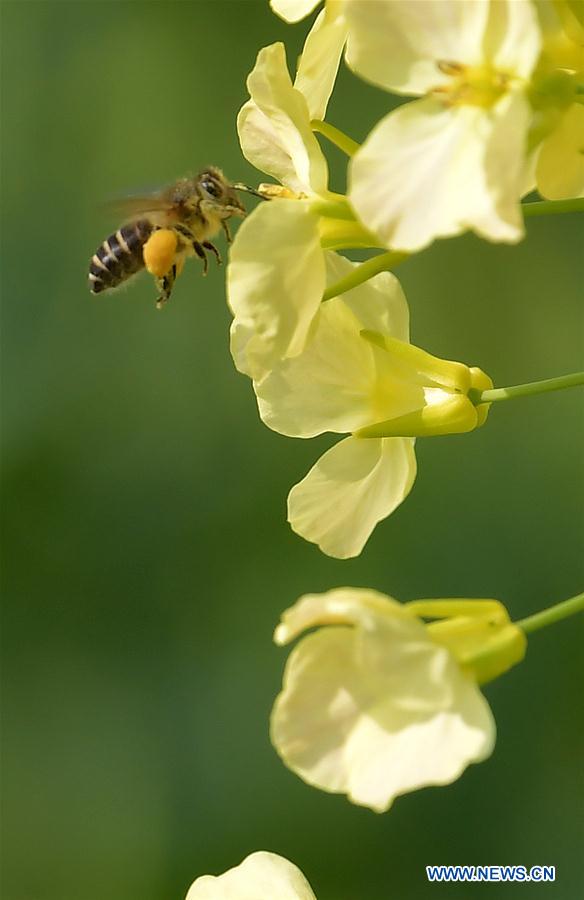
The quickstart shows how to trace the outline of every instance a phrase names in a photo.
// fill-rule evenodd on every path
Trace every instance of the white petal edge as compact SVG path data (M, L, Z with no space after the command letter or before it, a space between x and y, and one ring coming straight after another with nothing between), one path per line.
M519 205L525 170L525 142L529 119L529 106L522 94L508 94L490 111L469 105L446 108L432 98L411 102L395 110L378 123L351 162L349 198L365 225L379 235L386 245L398 250L419 251L436 238L454 236L469 228L491 241L517 242L523 235L523 222Z
M361 323L361 328L379 332L405 342L409 342L409 310L408 303L398 278L392 272L382 272L352 290L345 292L342 296L343 301L350 307ZM329 251L325 254L327 270L327 287L331 286L351 273L360 264L349 260L337 253Z
M396 797L424 787L448 785L458 779L470 763L484 761L492 754L496 736L496 727L489 705L476 684L464 676L452 661L451 686L454 690L451 710L440 710L433 716L421 713L417 717L408 711L403 711L401 719L405 727L400 728L392 710L388 721L394 728L393 733L384 728L384 707L375 710L373 715L364 719L353 737L349 752L353 771L348 790L349 799L358 804L367 806L378 812L384 812L390 807Z
M295 166L286 143L282 141L280 135L269 118L250 99L241 109L237 118L237 130L243 155L254 167L275 179L298 194L306 193L308 186L298 177Z
M536 0L535 5L541 28L546 59L556 68L578 71L584 70L584 23L581 0L563 0L559 3L551 3L547 0Z
M257 380L265 376L276 362L287 356L295 356L303 350L315 315L320 305L325 285L325 264L319 238L317 217L310 212L310 204L304 201L276 200L260 204L241 225L231 249L227 277L227 298L234 317L231 329L231 350L237 369Z
M314 893L301 871L289 861L279 855L265 851L258 851L248 856L241 864L218 876L202 876L197 878L187 893L186 900L263 900L270 897L279 900L316 900Z
M270 0L270 6L274 12L288 23L295 23L300 21L312 12L315 7L319 4L320 0Z
M416 474L416 463L413 440L409 438L363 439L348 437L327 451L300 482L293 487L288 496L288 520L293 530L303 538L317 544L326 555L342 559L358 556L378 522L385 518L398 507L411 490Z
M352 587L341 587L317 594L305 594L281 614L280 621L274 634L274 642L281 646L297 638L302 632L318 626L329 625L362 625L366 627L371 621L382 617L416 623L416 627L423 629L421 621L404 606L393 598L373 589Z
M490 3L489 18L485 34L484 47L485 57L494 68L524 79L528 79L537 63L541 47L541 33L536 10L531 0L497 0Z
M304 595L291 609L285 611L274 636L275 643L284 644L295 638L304 630L322 625L354 625L356 638L355 655L379 682L383 682L382 692L399 694L395 699L396 708L415 712L445 710L452 705L453 693L445 676L450 669L450 656L448 652L437 652L436 645L423 622L405 606L385 595L370 589L345 587L333 589L323 594Z
M270 373L258 383L254 383L260 416L266 425L279 433L294 437L310 438L327 431L346 434L372 423L375 419L371 408L377 381L376 359L373 347L360 334L362 326L349 307L339 298L335 298L322 305L317 314L310 339L302 353L294 358L284 360L273 367Z
M471 762L481 761L491 754L495 740L495 724L487 702L476 685L464 676L448 652L428 643L428 654L434 654L439 665L429 667L439 670L451 702L446 709L441 701L436 709L421 700L418 710L399 705L399 679L389 691L385 678L377 679L360 647L360 637L353 627L324 627L303 639L291 653L285 671L283 689L274 706L271 722L271 740L286 765L308 783L329 792L346 794L351 801L379 812L387 811L397 796L426 786L447 784L457 779ZM404 672L403 689L409 692L411 671ZM416 678L418 689L425 693L424 681ZM407 659L407 642L402 651Z
M299 63L294 85L305 97L311 119L324 119L329 99L333 89L339 67L341 55L346 41L347 29L344 19L341 15L333 15L326 9L320 12L306 39Z
M489 9L488 0L477 0L457 2L450 0L427 0L420 2L409 0L379 0L373 3L360 0L345 0L342 8L349 30L346 58L347 63L354 72L366 80L395 93L422 94L446 82L448 78L438 69L437 62L452 61L472 65L481 64L483 55L482 45Z
M310 117L307 103L301 92L293 87L287 67L285 47L280 41L260 50L254 68L248 77L247 84L251 99L268 119L277 138L278 158L284 153L290 157L295 174L295 183L300 184L306 193L324 194L327 190L328 170L326 160L310 126ZM273 163L273 154L266 152L264 161L262 157L262 146L257 144L255 131L247 130L250 121L244 116L238 126L243 153L254 166L279 178L279 173L268 171L267 166ZM257 131L257 120L253 123ZM264 127L264 136L268 133Z

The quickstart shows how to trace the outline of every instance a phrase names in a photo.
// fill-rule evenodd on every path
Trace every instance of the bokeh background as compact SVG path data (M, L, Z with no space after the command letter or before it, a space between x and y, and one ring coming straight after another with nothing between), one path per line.
M346 584L372 586L401 598L467 596L500 598L518 618L583 590L583 404L579 391L528 399L493 408L488 426L475 434L418 442L419 476L410 500L376 530L360 559L344 562L330 559L292 534L285 522L285 494L332 440L294 441L271 433L259 422L250 385L231 365L223 272L212 268L206 280L191 262L164 312L154 310L154 285L144 276L116 296L90 297L86 285L87 263L96 246L119 224L102 206L103 200L166 183L211 161L235 179L262 180L240 156L234 117L247 96L244 82L260 46L284 39L292 66L309 25L285 26L263 2L204 2L4 2L2 8L2 195L4 612L3 617L3 897L12 900L179 900L198 874L222 872L256 849L272 849L301 866L320 900L482 896L482 886L438 887L426 884L425 863L556 865L556 884L521 889L564 900L582 896L582 630L574 619L532 636L525 663L485 689L499 725L495 755L451 785L403 797L382 817L308 787L281 765L268 741L267 720L287 654L270 643L279 614L302 593ZM433 353L481 365L502 386L582 368L582 271L577 216L529 220L526 240L517 247L494 246L470 236L438 243L399 269L411 305L413 339ZM361 141L392 99L343 71L328 119ZM327 146L335 189L343 190L343 159Z

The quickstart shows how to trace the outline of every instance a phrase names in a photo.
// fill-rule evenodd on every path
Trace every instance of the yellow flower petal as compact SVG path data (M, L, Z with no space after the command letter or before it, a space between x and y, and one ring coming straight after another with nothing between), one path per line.
M347 434L371 422L371 400L377 381L377 370L373 348L359 337L360 323L340 298L326 302L318 312L311 338L301 356L280 362L255 388L260 415L265 424L277 432L295 437L312 437L326 431Z
M250 855L238 866L231 869L219 876L203 876L196 879L187 894L186 900L269 900L315 900L315 896L303 874L297 867L281 856L265 851L259 851Z
M360 440L350 436L326 452L317 462L301 482L293 487L288 498L288 520L293 530L302 537L317 544L325 554L342 559L359 555L376 524L393 512L409 493L416 477L416 463L413 442L411 438L396 438L380 440Z
M238 133L243 154L248 161L261 171L270 175L287 187L282 190L290 189L295 194L305 194L307 185L299 179L286 143L282 141L271 120L250 99L240 110L237 120Z
M424 402L422 389L392 376L390 355L379 352L360 336L362 327L374 325L390 333L394 330L407 337L408 323L407 303L397 279L389 273L382 273L359 287L321 305L316 317L309 342L300 356L280 362L255 388L261 417L269 427L281 433L298 437L311 437L326 431L346 433L392 415L402 415L416 408ZM332 284L354 270L355 264L333 253L327 253L327 282Z
M511 74L516 78L527 79L531 74L538 60L542 42L539 24L535 6L530 0L497 0L489 3L489 16L483 44L484 59L488 61L490 66L502 72Z
M448 360L433 356L421 348L399 340L388 334L364 330L362 333L364 337L385 351L389 357L388 361L396 371L401 373L404 378L431 388L467 394L472 384L471 371L465 364L456 361Z
M294 23L299 21L311 13L314 8L319 4L320 0L270 0L270 5L274 12L287 22Z
M342 296L343 302L349 306L359 321L362 329L376 331L404 342L409 342L409 307L400 283L396 276L390 272L383 272L356 288L346 292ZM326 256L327 270L327 287L331 286L349 274L359 265L336 253L328 252Z
M407 623L408 630L412 621L417 623L417 628L422 628L415 613L394 599L374 590L362 588L338 588L324 593L303 595L295 604L282 613L281 620L274 633L274 642L281 646L286 644L297 638L304 631L323 625L362 625L365 629L370 622L374 623L382 616L388 616L393 627L398 628L400 619Z
M347 28L342 15L331 13L328 8L320 13L307 37L300 59L294 85L305 97L311 119L324 119L329 99L332 92L347 34Z
M285 49L283 43L276 43L260 50L253 70L246 81L251 99L259 110L268 120L267 124L246 105L241 111L238 121L238 131L244 156L258 169L277 178L294 190L320 194L327 191L328 173L326 160L310 127L310 117L307 103L301 92L293 87L287 67ZM288 159L287 166L282 165Z
M482 62L482 42L487 23L489 10L488 0L474 0L470 2L451 2L443 0L427 0L423 3L410 0L380 0L366 4L360 0L345 0L344 13L349 29L349 38L346 56L348 65L364 79L395 93L422 94L447 80L436 65L437 61L452 61L474 65Z
M282 691L273 708L271 727L272 742L286 764L306 781L327 791L346 793L353 802L381 812L389 808L396 796L429 785L447 784L455 780L469 764L486 758L492 751L496 731L488 704L473 681L465 677L448 651L434 643L421 623L403 612L395 602L371 591L343 588L322 595L301 598L299 615L308 627L328 621L344 621L348 624L325 627L301 640L288 659ZM295 618L294 608L285 614L284 621Z
M584 67L584 17L582 0L555 0L551 3L544 0L537 0L536 8L543 34L544 61L553 67L580 72Z
M544 141L539 154L536 167L537 186L540 193L548 199L561 199L584 196L584 105L572 104L563 116L553 133Z
M297 355L304 348L312 322L320 304L325 285L325 265L318 234L318 218L311 213L309 204L304 201L275 200L261 203L242 224L231 249L227 278L228 302L235 317L231 329L231 350L237 369L255 379L261 379L276 362L287 356Z
M393 249L413 251L421 249L437 237L452 236L470 228L489 240L515 242L524 234L519 202L524 172L524 147L530 111L524 96L508 94L491 109L468 105L446 108L432 97L406 104L382 119L351 161L349 197L363 223Z
M540 47L540 34L534 8L528 0L474 0L470 2L452 2L448 0L427 0L423 3L409 0L378 0L374 3L364 3L359 0L346 0L343 10L350 31L346 56L348 65L361 77L394 93L423 94L449 82L441 67L443 63L473 67L485 65L520 78L528 77L536 64Z
M410 413L392 418L364 428L356 432L356 436L363 439L403 436L422 437L466 433L478 427L478 414L476 408L467 397L451 394L445 391L431 389L425 393L428 401L425 406Z

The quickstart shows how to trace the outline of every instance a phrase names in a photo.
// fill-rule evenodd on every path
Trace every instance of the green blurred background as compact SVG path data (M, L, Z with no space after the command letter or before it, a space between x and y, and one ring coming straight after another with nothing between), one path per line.
M419 476L410 500L376 530L360 559L332 561L292 534L285 522L285 496L331 440L295 441L271 433L259 423L250 383L234 370L228 350L223 272L212 268L206 281L191 262L164 312L155 311L152 281L142 277L118 295L89 296L86 265L97 244L119 224L100 206L106 199L168 182L211 161L235 179L262 180L240 156L234 117L247 96L244 82L260 47L280 38L294 61L309 24L287 27L261 2L3 2L3 124L2 190L4 619L3 624L4 898L19 900L180 900L197 874L222 872L256 849L272 849L301 866L320 900L483 896L482 887L429 887L423 866L428 863L556 865L556 885L521 889L564 900L582 896L581 825L582 804L581 631L574 619L532 636L526 662L485 690L499 723L495 755L450 786L407 795L382 817L308 787L281 765L268 740L267 721L287 654L270 643L279 614L302 593L346 584L376 587L403 600L457 595L500 598L517 618L583 590L583 405L578 390L494 408L487 427L471 435L418 442ZM399 269L412 308L413 339L433 353L480 365L501 385L557 375L582 368L582 273L576 216L530 220L525 241L517 247L494 246L470 236L437 244ZM328 119L360 140L387 109L390 97L342 71ZM335 188L343 190L342 158L327 147Z

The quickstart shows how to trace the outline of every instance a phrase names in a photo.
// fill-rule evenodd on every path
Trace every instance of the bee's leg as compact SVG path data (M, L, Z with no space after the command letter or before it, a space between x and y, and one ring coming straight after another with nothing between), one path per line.
M196 254L203 262L203 275L206 275L208 270L208 260L204 249L202 244L197 241L193 241L192 245L194 250ZM205 246L207 243L205 241Z
M156 303L156 308L160 309L167 303L170 298L177 273L177 266L175 264L167 275L156 279L156 284L160 294Z
M214 255L217 261L217 264L220 265L222 264L222 259L219 251L214 244L209 241L204 241L202 244L203 247L211 251Z
M230 232L227 219L222 219L221 221L221 225L225 235L227 242L227 243L231 243L232 241L231 233Z

